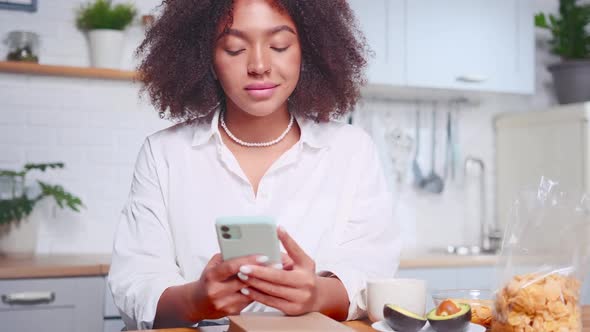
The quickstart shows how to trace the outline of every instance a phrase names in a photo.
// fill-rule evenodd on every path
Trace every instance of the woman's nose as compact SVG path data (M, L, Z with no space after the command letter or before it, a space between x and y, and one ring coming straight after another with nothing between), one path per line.
M262 75L266 73L270 72L271 68L269 56L268 51L261 48L258 48L251 52L248 64L248 73L252 75Z

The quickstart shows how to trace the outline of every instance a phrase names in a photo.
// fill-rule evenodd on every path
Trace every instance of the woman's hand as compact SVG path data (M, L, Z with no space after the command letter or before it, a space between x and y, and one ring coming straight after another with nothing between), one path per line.
M155 328L175 327L192 325L204 319L215 319L240 313L246 306L254 301L240 292L246 285L236 277L241 266L257 266L266 262L268 258L264 256L250 256L233 259L224 262L220 254L216 254L210 260L204 269L199 280L183 285L168 287L159 299L154 325ZM293 262L287 255L283 255L282 265L288 269L292 268Z
M175 327L192 325L204 319L217 319L233 314L238 314L253 301L239 292L245 285L236 276L241 265L248 264L255 266L265 259L255 256L250 256L233 259L224 262L220 254L216 254L210 260L202 272L199 280L182 285L169 287L163 293L159 299L154 324L154 328Z
M299 315L314 311L338 313L332 316L342 318L340 311L348 309L348 296L341 282L334 278L319 278L315 272L315 263L284 230L279 230L278 235L289 256L293 261L291 270L279 270L263 266L245 265L240 268L241 274L240 278L249 287L242 290L243 294L247 295L250 299L280 310L288 315ZM334 310L334 308L328 308L324 305L335 303L320 301L320 288L319 283L326 286L325 289L336 290L336 294L329 295L341 300L337 304L341 310ZM331 283L328 286L325 282Z
M213 256L204 269L199 280L196 284L195 292L196 296L195 303L198 303L198 311L199 315L203 315L204 319L214 319L238 314L247 306L254 301L243 294L241 290L248 286L236 277L241 266L260 266L268 261L268 257L262 256L251 256L232 259L224 262L220 254L217 254ZM288 269L292 268L293 262L287 255L283 255L282 260L282 265Z
M258 256L251 256L232 259L224 262L220 253L213 256L204 269L199 280L195 283L193 304L195 303L194 311L199 315L201 319L215 319L225 317L225 316L238 314L253 301L239 291L247 286L240 280L236 277L240 267L246 264L256 265L264 262L265 258Z

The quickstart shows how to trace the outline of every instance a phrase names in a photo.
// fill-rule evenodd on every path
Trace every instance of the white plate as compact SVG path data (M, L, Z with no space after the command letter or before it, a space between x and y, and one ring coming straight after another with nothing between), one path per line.
M376 330L382 332L397 332L391 328L384 320L382 320L372 324L371 327ZM486 331L484 327L476 324L470 323L467 332L484 332ZM420 331L427 332L435 332L435 330L431 328L428 322L426 324Z

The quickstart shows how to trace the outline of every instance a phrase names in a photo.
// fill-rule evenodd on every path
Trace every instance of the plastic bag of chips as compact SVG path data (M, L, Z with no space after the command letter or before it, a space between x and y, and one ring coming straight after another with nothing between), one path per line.
M492 325L492 332L534 332L557 332L582 331L580 300L583 278L587 271L590 247L590 202L587 196L572 196L560 191L558 183L543 177L538 190L522 192L514 203L504 237L497 277L498 285L495 298Z

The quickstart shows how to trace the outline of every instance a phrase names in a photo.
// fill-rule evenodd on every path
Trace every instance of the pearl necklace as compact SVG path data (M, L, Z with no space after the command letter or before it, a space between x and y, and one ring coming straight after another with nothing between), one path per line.
M224 120L225 115L224 111L220 116L220 124L223 129L226 133L232 140L240 145L248 147L266 147L274 145L278 143L284 139L291 129L294 122L294 117L291 113L289 123L286 129L280 136L275 139L271 141L265 142L247 142L243 141L238 138L228 129Z

